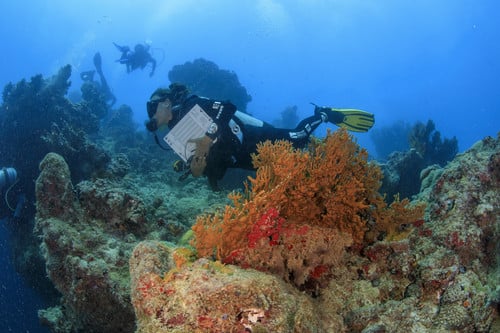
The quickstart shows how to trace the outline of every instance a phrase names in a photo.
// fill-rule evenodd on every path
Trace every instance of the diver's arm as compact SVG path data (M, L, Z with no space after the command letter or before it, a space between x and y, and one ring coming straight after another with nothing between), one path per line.
M205 134L210 137L215 141L223 133L229 128L229 124L236 111L236 106L230 102L226 101L222 102L201 97L197 99L197 104L199 104L206 113L212 118L213 122Z

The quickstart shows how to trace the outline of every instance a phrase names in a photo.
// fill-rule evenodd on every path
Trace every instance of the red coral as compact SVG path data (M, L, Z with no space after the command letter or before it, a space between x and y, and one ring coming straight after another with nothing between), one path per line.
M148 304L150 300L158 297L163 294L169 294L165 293L163 280L156 274L152 273L148 273L141 276L137 281L136 287L132 289L132 297L133 303L136 309L141 313L145 314L149 316L154 314L156 310Z
M431 229L427 228L426 229L420 230L418 234L419 234L419 236L427 237L431 237L433 233Z
M216 320L207 316L202 315L198 317L198 327L204 329L214 329L216 325Z
M234 264L240 262L242 262L244 258L244 253L243 249L238 249L231 251L228 256L224 257L221 261L225 264ZM242 267L245 268L249 268L248 266L246 267Z
M458 232L456 231L454 232L453 232L449 235L448 236L445 242L447 246L453 249L459 248L465 245L465 241L461 239Z
M425 220L424 219L421 219L417 220L412 223L414 227L418 227L417 228L422 226L425 222Z
M161 285L160 277L156 275L148 274L149 275L145 275L141 276L139 280L136 288L140 293L141 297L144 298L149 297L152 292L157 290L155 289Z
M388 256L393 253L393 251L388 243L377 243L373 245L365 248L364 255L372 262L383 261L387 260Z
M280 217L277 208L271 207L268 211L264 213L261 217L253 226L252 231L248 235L248 244L249 248L254 248L259 240L263 238L269 239L269 245L273 246L278 244L284 221L286 221L281 217Z
M328 271L328 267L325 265L317 265L312 271L309 276L310 278L317 279L321 278L321 277L324 273Z
M172 326L176 326L183 325L185 322L187 318L186 315L182 314L178 314L166 320L166 325L171 327Z

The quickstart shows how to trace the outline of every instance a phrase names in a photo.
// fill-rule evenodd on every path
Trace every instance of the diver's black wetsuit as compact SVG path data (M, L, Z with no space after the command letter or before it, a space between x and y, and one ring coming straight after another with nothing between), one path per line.
M228 168L239 168L253 170L251 154L256 152L258 143L268 140L272 141L284 139L291 141L294 147L301 148L308 143L310 134L322 123L322 118L318 113L301 121L295 129L288 129L276 128L269 124L238 111L235 105L227 101L222 102L193 95L184 101L178 109L173 112L173 117L168 126L172 128L197 104L210 116L217 125L217 131L213 134L206 133L215 141L211 148L207 157L207 165L204 171L212 188L217 189L217 181L223 177Z

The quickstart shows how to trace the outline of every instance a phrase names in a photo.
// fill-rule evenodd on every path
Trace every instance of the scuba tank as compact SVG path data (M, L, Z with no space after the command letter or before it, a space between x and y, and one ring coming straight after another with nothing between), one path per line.
M17 173L15 169L10 167L5 169L5 167L0 170L0 191L2 191L10 187L17 182Z
M17 183L18 179L17 178L17 173L15 169L10 167L5 169L5 167L0 169L0 200L5 201L6 207L8 207L10 211L15 212L15 217L20 216L22 208L24 204L25 200L24 196L18 200L18 204L14 208L9 204L8 197L9 192L13 186ZM4 218L3 213L2 212L0 218ZM3 202L1 205L3 211Z

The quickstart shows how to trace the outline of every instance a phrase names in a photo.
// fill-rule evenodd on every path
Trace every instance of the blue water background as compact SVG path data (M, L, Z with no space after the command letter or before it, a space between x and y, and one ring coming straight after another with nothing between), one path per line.
M9 332L18 333L49 333L48 328L40 326L36 310L48 307L49 305L27 285L23 277L18 274L15 270L12 259L13 254L10 245L10 231L9 224L6 219L1 219L0 222L0 322L0 332L5 333Z
M399 120L411 123L432 119L443 137L457 137L461 152L487 135L495 136L500 129L500 23L500 1L489 0L228 0L19 0L0 2L0 33L2 40L2 53L0 63L0 86L39 74L50 76L67 63L73 65L72 90L80 90L79 72L93 69L92 58L97 50L102 54L104 72L119 104L127 104L133 108L136 121L142 124L146 118L144 103L156 87L168 85L167 72L175 65L201 57L214 62L221 68L234 71L253 99L248 105L247 111L269 122L278 117L286 106L297 105L301 117L312 113L310 102L338 107L360 108L375 113L378 126L390 125ZM9 260L6 229L1 228L1 313L0 331L5 332L8 324L35 320L39 303L12 270ZM146 41L151 43L153 52L159 63L155 74L151 79L146 71L137 71L127 74L123 66L114 61L120 57L112 43L133 45ZM368 134L359 134L356 139L373 154L373 145ZM18 332L37 332L32 328L24 329L21 325ZM326 127L322 126L316 134L324 133Z

